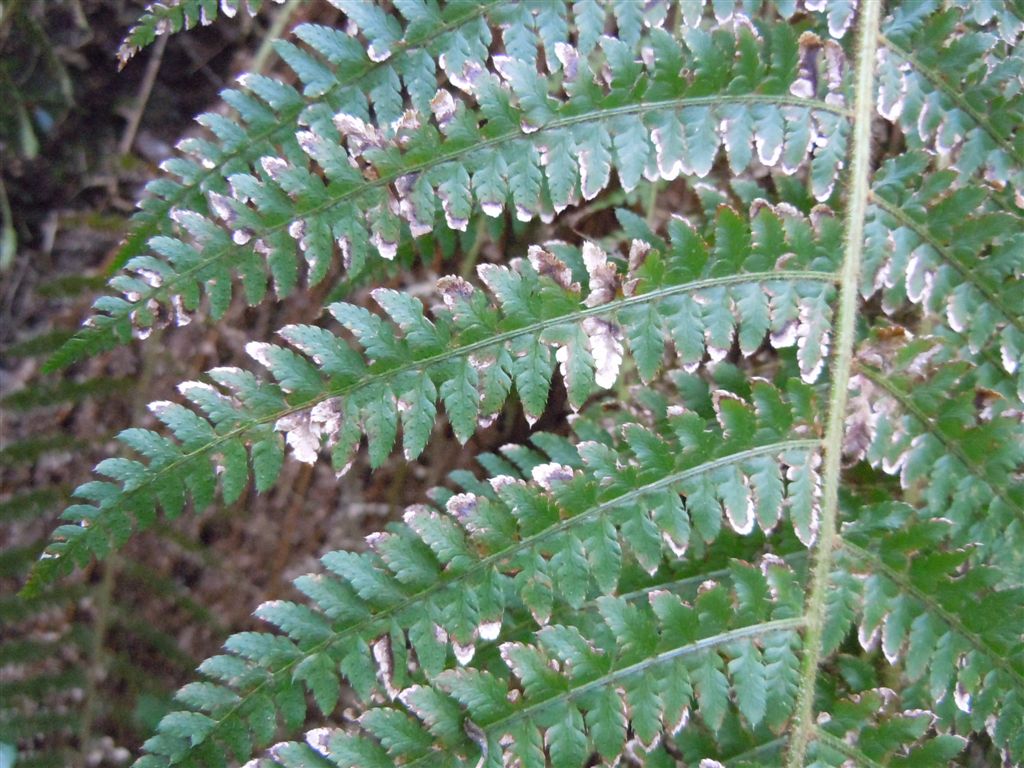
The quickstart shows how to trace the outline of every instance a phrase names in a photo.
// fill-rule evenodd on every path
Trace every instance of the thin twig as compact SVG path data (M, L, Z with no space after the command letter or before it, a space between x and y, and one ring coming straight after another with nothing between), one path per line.
M87 690L81 716L79 731L80 750L84 754L89 748L100 698L99 682L103 680L107 667L107 638L112 620L112 612L116 608L114 594L122 563L119 552L112 551L104 564L101 582L96 595L94 624L87 671ZM155 343L144 346L140 363L139 382L132 404L132 422L136 423L145 410L156 363L160 356L159 335L163 332L159 330L155 334Z
M147 104L159 70L169 37L168 35L163 35L158 38L151 55L134 105L131 112L127 126L119 144L119 154L123 156L129 154L134 143L145 108Z
M262 73L270 63L274 54L273 43L281 38L291 17L303 0L291 0L276 14L256 53L249 71L256 73Z
M5 272L13 263L17 245L17 237L13 219L13 215L2 176L0 178L0 228L2 232L0 236L0 272Z

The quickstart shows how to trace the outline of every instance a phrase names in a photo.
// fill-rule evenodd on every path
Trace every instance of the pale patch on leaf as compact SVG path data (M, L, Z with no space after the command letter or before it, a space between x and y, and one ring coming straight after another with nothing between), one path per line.
M327 757L330 755L330 740L336 729L321 727L306 732L305 736L305 740L308 745L322 756Z
M442 627L440 625L434 624L433 629L436 642L440 644L448 644L449 636L446 630Z
M549 277L565 290L574 291L580 290L578 284L572 282L572 273L570 268L560 259L551 252L538 245L531 245L528 250L528 259L530 264L539 275ZM486 281L481 270L481 277Z
M317 461L322 439L326 437L329 443L335 440L340 429L342 418L337 399L329 399L317 404L310 409L285 415L275 422L275 430L285 434L286 443L292 449L294 458L300 462L313 465Z
M452 643L453 652L458 663L462 666L469 664L472 660L475 654L475 644L471 642L464 645L458 642L453 640Z
M964 291L956 291L950 294L946 304L946 314L947 320L952 330L958 333L964 333L971 324L970 310Z
M191 399L190 394L196 392L202 392L209 395L219 395L216 389L207 383L196 381L185 381L177 384L177 390L185 397Z
M787 503L797 538L807 547L811 547L817 538L820 522L820 476L818 471L821 461L820 453L813 451L806 453L792 453L783 456L784 460L787 464L786 477L789 484L787 490Z
M843 74L845 63L845 57L841 46L833 40L827 40L824 45L825 61L825 69L828 93L825 98L826 103L840 106L844 104L844 98L842 90Z
M452 230L464 232L468 229L469 219L464 217L459 217L454 213L453 206L458 204L458 201L453 201L450 194L447 193L445 189L439 188L437 193L442 203L442 208L448 228Z
M573 470L569 466L552 462L554 463L541 464L534 467L531 472L533 480L542 488L547 491L551 491L555 484L560 484L571 481L573 477Z
M155 416L159 418L167 411L174 408L175 404L168 401L153 401L148 404L147 409Z
M176 294L171 297L172 304L172 308L174 312L174 324L178 327L184 327L190 324L192 319L185 309L182 297Z
M632 277L642 267L646 260L652 249L651 245L645 241L634 238L631 242L628 257L628 274Z
M517 220L524 223L532 220L535 214L528 206L516 203L516 216Z
M276 183L280 184L283 177L291 168L288 162L284 159L273 156L265 156L260 159L260 164L266 174Z
M480 624L477 630L478 637L482 640L488 642L495 640L500 635L501 621L494 621L490 622L485 622Z
M594 243L588 241L583 244L582 251L582 257L589 276L589 293L584 303L589 307L594 307L608 302L615 298L619 285L619 277L615 264L608 261L608 257L604 250Z
M879 47L876 56L879 80L876 104L877 111L883 118L892 122L897 121L902 114L905 107L908 88L907 74L909 70L909 65L902 61L897 63L887 49Z
M834 38L839 39L843 37L850 27L856 14L858 0L841 0L838 2L834 2L828 13L828 26L830 35Z
M481 201L480 204L482 212L489 217L494 218L499 217L504 209L503 203L491 200L492 201Z
M310 409L310 422L313 427L330 440L336 436L341 427L342 416L339 406L340 401L335 397L318 403Z
M434 230L432 220L421 220L421 213L426 215L427 211L419 211L413 199L414 188L419 177L417 174L407 174L396 179L394 186L398 199L398 214L408 222L412 236L417 238ZM433 213L432 206L428 214L432 217Z
M767 167L774 167L782 156L785 133L783 114L773 108L762 111L755 125L754 134L754 145L757 152L758 160ZM792 170L782 169L790 173L796 170L795 166ZM797 87L795 82L792 87Z
M499 475L489 479L489 483L494 491L498 494L505 487L516 484L522 484L522 481L508 475Z
M377 128L358 117L342 112L334 116L333 121L342 138L346 140L349 149L354 156L362 155L367 148L384 146L385 142L381 133Z
M564 78L567 83L570 83L576 79L578 71L579 53L575 47L567 43L559 41L555 43L554 48L555 56L561 65L564 72Z
M504 81L510 82L515 78L514 65L518 60L511 56L507 55L497 55L492 57L492 64L495 70Z
M396 257L398 249L398 243L385 240L380 232L374 232L371 238L371 243L379 252L382 258L391 261Z
M728 425L725 419L721 405L723 400L731 400L746 405L746 401L741 397L730 391L722 389L717 389L712 392L712 405L718 422L724 431L728 431Z
M850 379L849 388L854 394L849 397L843 448L843 455L852 463L862 460L873 441L877 430L878 416L873 407L873 389L869 381L859 374L855 374Z
M420 116L415 110L406 109L399 118L390 123L391 134L394 139L400 146L404 146L414 137L421 127Z
M738 505L727 503L723 505L730 526L738 535L748 535L753 531L756 521L754 510L754 503L748 478L742 477L742 502Z
M380 63L387 60L391 55L390 49L386 48L382 49L371 43L371 44L367 46L367 55L374 63Z
M589 347L595 363L595 384L606 389L611 388L616 382L623 358L622 332L619 326L606 319L595 317L584 318L581 328L587 336ZM564 365L567 361L568 349L560 346L558 353L567 359L559 358L559 362L563 363L563 376L565 372Z
M667 125L663 125L656 128L651 132L651 138L654 144L658 170L662 179L666 181L671 181L678 177L684 167L681 155L676 154L674 150L670 149L671 143L678 143L678 137L667 136L666 131L678 131L675 124Z
M818 55L823 45L821 38L813 32L805 31L799 37L799 66L798 77L794 80L789 89L791 94L799 98L808 99L814 98L818 89Z
M1018 370L1024 357L1024 335L1011 326L1007 326L1003 331L1000 338L1000 353L1001 361L1005 371L1012 375Z
M465 93L470 94L475 92L477 83L485 73L483 66L474 60L468 60L464 61L461 69L457 71L449 67L446 55L442 53L439 57L438 62L447 75L450 83Z
M286 443L292 449L295 460L304 463L312 465L316 463L320 447L320 438L319 433L312 425L308 412L299 412L286 415L275 422L275 430L285 434Z
M439 89L430 102L430 109L439 128L444 129L450 123L454 116L456 111L456 103L451 93L445 89Z
M912 252L905 268L905 275L907 297L915 304L927 303L932 291L934 283L934 274L929 266L935 263L937 255L931 245L924 243Z
M474 288L469 282L458 276L448 275L438 279L436 286L441 295L444 306L450 310L454 310L460 304L469 300L474 295Z
M238 246L243 246L253 239L252 232L247 229L236 229L231 235L231 242Z
M823 369L829 348L830 338L830 313L824 300L824 294L814 299L802 299L799 305L799 322L796 329L797 343L797 356L803 381L810 383L815 382Z
M958 680L954 688L954 702L957 708L962 712L969 714L971 711L971 695L967 690L961 681Z
M383 685L388 696L393 700L400 694L395 685L394 678L394 658L390 634L385 634L372 644L372 653L377 666L378 677Z
M479 505L479 499L475 494L469 493L456 494L449 498L446 504L446 511L455 519L461 523L465 522L469 516L475 513Z
M211 190L208 194L208 200L211 211L228 226L233 228L233 224L237 221L238 216L236 211L230 204L231 198L225 195L220 194Z
M245 349L246 353L257 362L264 367L269 369L272 365L269 356L269 350L272 349L272 345L264 342L258 342L254 341L246 344Z

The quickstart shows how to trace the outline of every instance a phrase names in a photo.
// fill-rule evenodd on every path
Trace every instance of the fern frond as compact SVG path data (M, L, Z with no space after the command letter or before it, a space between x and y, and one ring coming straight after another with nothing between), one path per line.
M910 685L905 695L939 703L932 708L948 730L985 730L1001 748L1018 755L1024 743L1019 725L1024 715L1024 651L1020 644L1020 629L1024 622L1020 588L1000 588L1002 573L976 565L965 574L959 572L972 553L967 549L949 549L939 546L949 534L949 524L941 519L912 524L909 510L893 506L879 510L863 510L845 533L839 562L857 577L835 585L838 589L854 587L856 595L843 597L858 602L857 639L866 650L878 645L891 665L901 661Z
M312 48L313 54L281 40L277 45L283 59L313 78L301 94L286 91L288 98L267 100L265 80L256 78L248 89L224 91L223 98L234 110L232 117L214 113L201 114L196 120L209 132L209 138L184 140L178 147L185 156L168 161L163 168L166 175L148 185L130 232L114 261L118 269L131 259L142 255L151 237L175 235L171 213L182 209L210 216L208 195L227 191L232 175L247 172L261 157L277 155L282 147L294 148L295 134L305 125L327 126L340 104L349 113L369 120L371 109L385 113L395 101L391 88L397 80L420 109L427 111L438 84L433 61L442 55L454 61L458 50L477 50L487 27L479 24L489 13L513 6L507 3L483 2L474 4L450 3L438 14L414 15L415 6L405 6L410 15L401 34L386 42L388 57L376 61L367 54L370 38L315 24L297 24L293 33ZM370 29L390 29L389 25L378 20ZM364 9L362 14L375 17L374 12Z
M0 503L0 518L7 522L38 517L59 505L66 496L67 489L63 490L59 487L49 486L13 495Z
M710 424L693 411L669 418L659 434L637 424L625 425L616 446L584 442L577 452L562 442L557 454L560 461L572 458L572 465L548 461L531 466L532 483L504 474L476 487L480 493L442 494L443 507L410 507L403 525L372 539L370 554L335 552L323 557L330 574L301 578L296 585L313 600L317 611L280 601L264 605L256 614L280 627L289 637L242 634L226 644L233 655L210 660L203 671L219 683L185 690L182 700L199 711L187 716L171 716L146 748L173 761L215 749L209 741L223 742L243 758L250 742L266 744L273 732L264 724L268 706L280 711L286 723L302 720L291 692L290 680L309 679L310 691L326 715L334 708L338 694L337 674L345 677L366 701L379 686L390 696L407 687L419 670L430 678L442 673L452 655L464 665L498 636L505 624L523 612L543 626L561 603L577 610L596 595L615 594L625 558L652 574L662 569L663 551L680 555L689 547L691 535L707 544L717 539L724 525L742 535L775 528L785 507L797 536L807 543L815 538L816 440L805 437L808 427L788 405L786 396L765 383L753 384L752 405L725 394L715 398L718 419ZM795 400L806 400L805 384L792 382ZM203 724L198 738L192 722L198 717ZM407 644L415 654L415 665L406 654Z
M559 48L567 63L547 61L547 75L529 61L506 56L491 57L496 76L470 55L460 56L458 67L445 57L449 82L466 93L458 99L443 87L424 106L422 95L407 102L393 71L394 115L375 104L376 125L367 122L365 104L346 105L330 119L307 117L310 128L287 138L285 157L270 153L229 178L230 193L212 189L207 195L209 212L179 208L170 213L183 232L181 237L161 236L150 239L151 254L134 257L110 284L124 296L100 298L87 327L50 363L53 368L130 337L133 328L148 328L157 322L156 310L173 304L180 313L195 311L205 291L214 317L221 315L230 299L233 275L240 277L250 303L262 300L269 270L279 295L288 295L298 280L297 253L308 264L311 283L323 278L338 243L346 268L357 271L374 249L387 259L395 258L405 230L416 236L433 230L439 200L449 229L465 230L474 211L497 217L506 207L522 220L548 216L607 188L614 169L623 188L632 189L643 179L707 176L722 144L733 170L742 170L755 160L791 175L808 163L813 193L820 201L830 198L845 147L847 126L841 79L831 78L816 91L811 80L791 68L802 49L789 26L765 24L763 29L742 28L737 36L690 31L684 44L656 25L631 44L605 37L591 49ZM255 76L246 83L274 111L302 109L302 96L288 85ZM689 82L677 76L681 65L695 73ZM266 111L262 104L248 99L248 111Z
M160 35L170 35L180 31L194 28L197 24L208 25L214 22L220 12L230 18L234 17L242 6L242 0L161 0L149 4L142 15L122 43L117 53L119 64L123 68L131 58L143 48L149 45ZM264 0L245 0L245 6L250 14L255 15L262 7ZM272 0L280 4L285 0Z
M515 683L503 678L502 673L463 668L442 672L431 688L412 686L401 693L402 702L435 733L469 734L457 742L443 745L452 753L473 758L476 748L483 747L483 759L502 753L504 743L526 764L542 763L545 749L555 765L580 765L594 752L609 764L632 752L643 754L688 723L691 710L713 731L719 731L734 698L736 709L752 729L761 724L769 708L777 722L784 721L793 704L795 689L777 677L769 687L767 669L796 671L799 646L799 595L794 603L756 606L765 619L756 623L738 622L730 604L744 599L709 583L691 607L669 592L653 592L649 604L630 604L610 596L597 601L602 621L583 631L553 623L536 633L536 645L510 642L501 645L501 656ZM342 765L359 765L361 757L341 734L328 747ZM364 726L387 744L389 740L388 723L371 709L363 719ZM767 594L770 580L751 568L743 587L760 578L759 591ZM392 748L386 758L389 765L420 756ZM453 723L445 695L461 704Z
M1024 26L1024 10L1009 2L1001 5L999 23L993 32L981 27L992 19L980 22L972 4L943 8L929 2L904 2L895 12L880 36L878 114L900 125L911 147L932 147L939 155L952 157L961 180L979 172L1000 185L1010 184L1016 190L1016 207L1024 209L1024 131L1024 94L1012 86L1023 61L1019 46L1015 44Z
M154 403L161 430L126 430L121 439L141 459L107 459L45 554L29 588L118 544L157 515L239 498L253 474L257 491L274 484L286 454L313 464L326 449L343 472L366 437L371 467L380 467L400 440L409 461L423 453L442 411L461 443L502 413L514 391L531 426L545 414L556 367L567 394L571 439L543 433L478 457L490 480L462 471L357 551L328 552L323 571L296 581L306 601L269 600L255 614L276 630L233 634L145 745L142 768L239 762L291 766L701 765L950 765L969 746L1009 765L1023 761L1024 676L1021 547L1024 516L1022 396L1021 79L1019 3L897 2L885 22L881 0L765 4L596 2L446 6L402 1L400 19L366 3L343 3L350 31L307 30L309 49L280 45L304 92L258 77L249 86L275 115L297 114L278 146L242 159L223 186L217 169L199 204L174 209L181 230L167 231L114 282L128 296L101 304L93 340L146 329L163 305L226 307L238 276L253 302L263 297L268 270L282 295L296 286L300 253L315 281L339 249L350 275L376 251L389 259L422 234L467 231L475 218L546 219L588 204L580 245L536 241L531 229L510 226L504 253L473 252L471 260L521 257L479 266L478 279L441 278L434 307L407 291L371 290L377 309L342 300L328 307L342 330L299 324L282 328L283 345L250 341L247 351L267 373L220 367L180 390L188 404ZM705 213L699 226L673 217L664 238L652 231L664 208L618 212L619 233L607 211L648 181L678 209ZM375 73L348 91L332 91L356 42ZM338 711L358 699L344 727L307 730L305 743L283 742ZM470 37L458 51L425 40L449 22ZM840 42L857 17L857 44L848 60Z
M837 702L822 718L824 722L816 726L809 754L816 766L843 767L853 763L864 768L877 768L888 765L948 765L964 751L966 739L959 735L933 733L935 714L919 709L900 709L900 705L905 704L892 689L875 688L861 691Z
M153 403L151 409L177 439L138 429L126 430L119 439L149 462L110 458L96 469L115 482L86 483L76 494L91 503L70 508L64 518L78 522L59 528L28 588L123 543L134 525L149 526L159 506L172 518L181 512L189 495L198 511L216 498L219 466L221 493L230 504L247 486L250 460L258 491L274 484L284 456L276 430L285 433L298 461L315 462L324 439L331 448L335 468L344 470L365 433L372 466L380 465L392 450L401 423L405 457L412 460L425 449L436 415L436 400L443 401L456 436L463 441L500 411L514 384L528 418L535 419L543 412L556 363L575 408L598 390L615 384L627 345L643 377L650 378L660 369L668 340L672 341L681 365L691 367L726 356L737 331L741 352L754 353L768 336L778 348L795 345L798 370L808 382L819 377L828 343L829 294L834 274L820 268L831 266L840 233L833 218L821 210L809 221L789 208L776 209L758 202L748 222L731 208L720 208L708 243L682 219L672 223L665 254L634 240L624 276L602 248L587 242L581 252L564 244L530 248L530 258L511 267L482 266L479 274L495 297L492 301L460 278L443 278L439 284L444 306L427 319L420 301L394 291L377 290L373 296L395 325L358 306L341 303L329 307L335 318L353 334L365 353L360 355L344 340L317 326L288 326L280 333L307 356L271 344L250 343L249 353L265 366L276 383L266 383L239 369L214 369L209 376L229 394L201 382L186 382L180 389L205 415L172 403Z
M991 413L991 406L979 408L977 383L966 365L943 365L927 379L904 369L884 372L862 364L852 383L856 392L851 406L857 410L857 429L851 433L850 454L899 477L903 489L920 488L921 505L932 515L954 521L960 546L979 541L992 541L983 551L987 561L1002 568L1006 577L1018 583L1024 564L1020 551L1024 536L1024 487L1017 474L1024 461L1024 428L1015 412ZM908 348L928 356L926 345ZM921 362L908 355L912 371Z
M1008 376L1016 378L1018 393L1024 393L1024 323L1017 308L1024 302L1024 286L1019 279L1024 251L1024 218L992 204L993 191L979 185L956 187L957 172L950 169L924 174L930 163L925 155L910 152L889 163L876 179L868 213L865 269L862 275L862 292L866 297L881 289L884 309L891 314L908 301L920 306L933 318L965 336L965 360L992 346Z
M127 378L94 377L81 381L66 379L54 384L44 385L23 389L0 398L0 407L16 411L23 411L38 407L51 406L60 403L75 403L91 397L106 397L126 393L133 382Z

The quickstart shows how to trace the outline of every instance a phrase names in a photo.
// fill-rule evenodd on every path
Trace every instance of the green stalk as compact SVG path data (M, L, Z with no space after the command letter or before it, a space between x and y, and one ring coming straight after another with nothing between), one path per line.
M299 7L301 0L289 0L286 6L277 12L270 27L265 35L253 60L251 71L255 73L263 73L272 62L272 58L275 54L273 44L277 39L282 39L291 18Z
M870 189L871 128L874 111L874 67L881 12L881 0L864 0L860 14L856 70L852 156L850 170L850 191L846 221L846 242L841 274L838 323L824 452L822 514L819 539L812 574L806 612L805 654L803 658L796 710L796 725L787 759L787 768L803 768L809 744L815 733L814 702L816 683L821 660L825 605L834 550L838 542L838 513L842 447L858 307L858 287L864 236L864 225Z

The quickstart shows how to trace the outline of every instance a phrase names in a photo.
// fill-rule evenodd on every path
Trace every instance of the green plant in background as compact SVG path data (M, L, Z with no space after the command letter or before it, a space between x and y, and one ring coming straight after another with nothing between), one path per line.
M40 5L26 0L6 0L0 4L0 49L6 52L0 59L0 98L5 106L0 119L0 149L25 159L34 159L39 151L39 134L48 132L66 113L73 101L71 81L54 45L39 20ZM12 264L17 247L17 232L4 181L0 177L0 272L6 271Z
M220 13L233 19L242 7L251 15L258 14L265 0L198 0L165 0L161 2L152 2L148 4L144 13L126 37L117 53L118 59L122 67L140 50L154 42L159 35L170 35L185 29L193 29L197 24L206 25L213 23ZM285 0L271 0L278 4Z
M308 603L266 602L255 613L280 631L237 633L178 696L183 709L164 718L137 765L245 763L292 766L475 765L943 765L965 760L967 743L1010 765L1024 761L1024 434L1024 289L1023 10L1017 2L662 2L398 2L393 13L369 3L336 0L343 26L301 25L276 50L300 80L297 86L256 74L223 96L235 112L200 117L214 137L188 140L154 184L122 253L126 264L85 329L50 361L55 368L204 309L215 319L225 312L237 282L251 304L289 293L334 277L340 260L351 284L375 280L382 257L410 275L416 258L455 240L501 230L508 248L460 276L442 276L428 302L398 288L373 289L375 308L332 299L324 325L294 324L246 347L261 372L223 366L178 387L184 401L150 404L163 430L127 429L119 438L132 455L104 460L36 567L26 594L115 547L157 519L236 500L249 484L270 489L287 455L311 464L327 451L340 473L363 448L376 468L400 445L407 462L426 450L442 412L461 443L516 404L531 425L547 411L553 386L563 386L572 415L556 430L478 457L488 479L462 471L358 552L326 553L322 571L295 582ZM620 191L614 232L531 242L528 221L555 222ZM681 214L656 227L659 199L688 199ZM361 701L356 717L337 717L343 682ZM328 725L311 728L308 696Z

